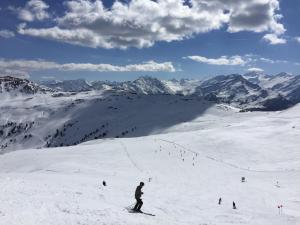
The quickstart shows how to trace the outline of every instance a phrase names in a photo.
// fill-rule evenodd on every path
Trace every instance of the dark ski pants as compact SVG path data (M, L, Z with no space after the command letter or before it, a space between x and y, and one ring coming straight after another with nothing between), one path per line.
M143 204L143 203L142 199L136 199L137 202L134 208L135 211L137 211L141 210L141 208Z

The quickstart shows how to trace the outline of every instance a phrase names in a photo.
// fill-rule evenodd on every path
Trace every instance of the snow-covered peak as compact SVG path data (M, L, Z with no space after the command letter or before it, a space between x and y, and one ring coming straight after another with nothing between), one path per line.
M288 99L294 103L299 103L300 101L300 75L298 76L290 76L292 77L286 76L282 77L282 80L284 80L284 82L278 82L274 85L272 86L272 90L275 92L279 93L284 96Z
M295 76L292 75L284 72L277 74L269 77L268 81L263 83L262 84L263 87L273 89L274 86L279 85L285 85L286 82L288 82L294 78Z
M0 77L0 93L5 94L13 95L26 94L34 94L40 92L44 92L47 90L40 87L36 84L33 82L26 79L19 78L8 76L3 76L5 77Z
M273 77L281 77L290 78L295 76L289 73L283 72L282 72L280 73L279 73Z
M176 79L172 79L170 80L162 80L163 83L170 89L175 93L186 95L193 94L198 86L200 85L202 81L201 80L187 79L182 79L178 80Z
M243 75L244 78L251 82L259 85L264 88L270 89L276 85L281 84L288 81L294 77L293 75L285 72L282 72L278 74L274 75L267 75L262 72L251 72Z
M246 79L241 75L237 74L232 74L230 75L222 75L218 76L208 79L203 82L202 83L200 87L203 89L208 89L206 90L212 91L216 90L217 91L221 89L224 90L231 88L235 89L239 86L243 86L246 87L246 86L252 89L259 90L261 89L258 85L251 82Z
M274 95L267 90L264 89L257 84L255 84L246 79L242 76L238 74L232 74L230 75L223 75L212 78L204 81L197 89L197 93L204 96L207 99L213 101L226 103L241 108L245 110L278 110L288 108L290 103L285 99L277 95Z
M82 79L79 79L75 80L65 80L61 81L57 80L41 81L40 82L41 85L45 86L57 91L72 92L77 92L88 91L92 90L92 87L86 80Z
M115 81L95 81L91 82L91 85L94 90L109 90L116 89L117 86L119 86L119 83Z
M250 72L243 75L244 78L253 83L256 84L260 85L265 83L269 81L270 77L270 76L265 74L262 72L256 71L252 71L254 72Z
M131 82L125 82L120 85L121 88L126 91L130 91L135 92L139 94L147 94L145 95L152 94L173 94L173 91L168 87L160 80L156 78L148 76L143 76Z
M248 72L243 75L245 77L250 78L254 78L258 77L262 75L263 75L265 74L261 71L250 71L252 72Z

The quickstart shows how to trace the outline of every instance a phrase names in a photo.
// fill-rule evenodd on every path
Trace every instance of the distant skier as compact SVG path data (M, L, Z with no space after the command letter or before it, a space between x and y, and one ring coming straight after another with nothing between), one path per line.
M102 185L104 186L108 185L105 183L107 182L103 180Z
M223 198L219 198L218 204L221 205L222 199Z
M141 208L143 204L143 202L141 198L141 197L143 194L142 190L140 189L142 189L144 185L143 181L142 183L141 181L139 186L137 186L135 193L135 198L137 202L133 209L133 210L137 212L141 212Z
M236 209L236 205L234 201L233 202L233 209Z

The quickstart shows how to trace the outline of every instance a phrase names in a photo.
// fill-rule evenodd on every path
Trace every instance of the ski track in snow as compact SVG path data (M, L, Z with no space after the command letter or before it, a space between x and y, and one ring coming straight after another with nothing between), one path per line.
M226 162L222 160L214 158L215 157L207 156L203 156L205 155L201 156L211 160L230 166L230 167L246 171L253 172L266 173L281 172L285 172L300 171L298 170L293 169L277 170L270 171L266 170L257 170L246 168L244 168L240 166L235 165L231 163ZM195 155L196 154L198 154L198 152L192 150L177 143L176 142L163 139L156 139L154 140L158 140L166 142L177 146L180 148L184 149L184 150L189 152Z
M140 172L144 172L143 171L132 158L127 150L127 148L123 142L121 141L119 141L119 142L122 147L122 148L130 161L134 167L140 171Z

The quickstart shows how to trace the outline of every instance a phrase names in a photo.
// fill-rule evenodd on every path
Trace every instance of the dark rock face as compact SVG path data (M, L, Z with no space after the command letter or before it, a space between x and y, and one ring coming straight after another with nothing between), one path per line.
M265 111L276 111L283 110L289 108L292 104L293 103L282 96L280 95L276 98L274 98L268 99L263 102L262 103L263 106Z

